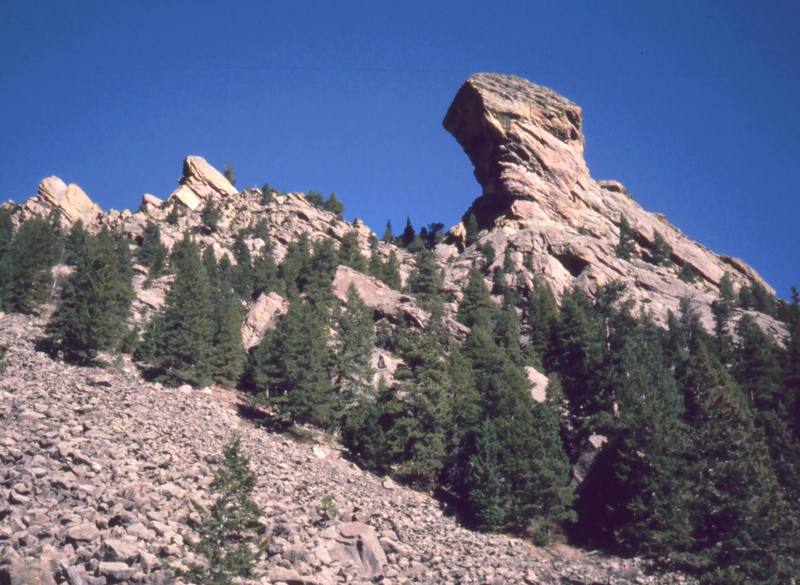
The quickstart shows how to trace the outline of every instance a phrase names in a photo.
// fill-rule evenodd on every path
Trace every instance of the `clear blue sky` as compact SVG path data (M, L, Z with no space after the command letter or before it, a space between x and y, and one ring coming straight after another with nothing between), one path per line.
M440 123L459 85L474 71L514 73L555 89L583 106L589 167L595 177L621 179L646 209L663 212L690 236L717 251L739 256L756 267L786 297L790 284L800 282L800 201L797 176L800 163L800 1L572 2L402 2L140 1L59 2L4 0L0 22L0 199L32 196L41 177L53 174L81 185L103 208L136 208L144 191L164 196L175 186L185 154L201 154L219 168L231 162L242 187L269 183L285 190L335 191L345 202L348 217L359 216L380 233L387 217L398 227L409 214L416 226L433 221L454 224L479 191L468 159Z

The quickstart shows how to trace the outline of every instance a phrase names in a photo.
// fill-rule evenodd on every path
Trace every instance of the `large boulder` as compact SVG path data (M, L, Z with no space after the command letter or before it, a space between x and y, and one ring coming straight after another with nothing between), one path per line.
M202 157L194 155L185 157L183 168L183 176L180 181L181 185L168 197L168 201L173 201L194 210L201 206L202 202L210 197L235 195L238 191L222 174Z
M244 348L248 350L260 343L266 331L274 325L280 316L286 313L288 309L288 302L275 292L261 294L248 312L241 327L241 331Z
M56 585L51 570L46 562L39 560L24 560L13 563L10 567L0 568L0 585Z
M354 566L358 569L361 576L367 579L375 579L383 576L387 559L374 528L361 522L346 522L330 528L323 532L323 537L327 537L328 541L327 550L334 561Z
M80 220L88 227L103 215L103 210L91 200L81 187L74 183L66 184L59 177L51 176L43 179L38 186L37 194L22 204L18 210L18 220L23 221L33 216L47 217L56 211L60 216L62 225L70 226Z

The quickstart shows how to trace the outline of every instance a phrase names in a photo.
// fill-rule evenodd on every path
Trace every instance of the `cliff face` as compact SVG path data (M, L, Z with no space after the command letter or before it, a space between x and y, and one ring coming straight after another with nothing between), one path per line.
M723 275L729 273L737 287L758 283L773 291L750 266L738 259L716 254L685 236L662 215L643 210L619 182L593 180L585 163L581 108L548 89L516 77L496 74L475 74L459 90L444 119L444 126L457 139L475 167L475 176L482 188L482 195L475 200L465 216L473 212L484 231L481 239L492 243L500 259L508 247L515 262L518 287L529 288L534 278L543 278L559 293L576 283L590 291L615 279L627 283L630 296L662 323L669 310L677 311L680 298L690 298L709 326L709 306L718 293L718 284ZM619 238L622 217L632 226L636 250L630 262L617 257L614 250ZM672 247L671 266L658 266L653 263L651 249L657 232ZM474 256L468 247L454 264L451 280L461 280ZM685 266L698 277L694 283L685 282L678 277ZM463 245L464 225L452 230L453 240Z

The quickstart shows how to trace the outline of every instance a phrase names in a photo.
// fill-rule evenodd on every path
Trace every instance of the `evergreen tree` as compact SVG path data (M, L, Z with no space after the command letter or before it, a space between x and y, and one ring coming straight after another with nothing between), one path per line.
M661 233L655 230L650 249L650 259L653 264L658 265L669 265L671 262L671 258L673 251L672 247L668 244Z
M232 285L235 292L241 299L250 299L253 295L253 290L254 272L251 253L246 241L244 231L238 232L233 245L233 252L236 263L233 273Z
M200 539L190 547L193 551L205 558L206 562L202 564L197 563L191 566L188 575L192 582L204 585L232 585L241 579L256 578L255 565L263 553L263 544L254 542L258 531L261 512L251 496L257 479L250 462L241 445L241 439L235 435L224 448L222 461L216 470L210 487L216 498L209 510L198 509L204 515L198 531Z
M618 243L615 247L615 252L618 257L624 260L630 260L635 252L636 250L634 237L634 233L626 217L623 214L620 218L619 230L620 230Z
M366 260L361 252L356 230L351 230L342 238L338 252L339 262L342 264L360 272L365 273L367 270Z
M355 462L363 468L382 475L388 473L394 463L398 461L400 454L395 447L398 443L390 438L396 421L404 410L404 406L381 378L376 391L370 388L358 398L354 407L345 412L341 432L342 442Z
M372 311L366 306L352 283L347 292L346 309L339 314L337 325L335 381L342 406L346 410L353 406L359 396L365 393L372 384L373 373L371 360L375 339L372 316Z
M9 253L12 267L12 282L10 294L10 305L16 311L22 313L31 313L41 304L48 300L53 282L50 269L57 259L58 250L57 239L49 222L39 218L33 218L26 221L20 226L11 242Z
M155 279L163 272L166 263L167 251L161 240L160 226L152 221L148 221L143 232L142 243L138 256L140 262L149 268L148 277L149 280Z
M331 240L325 239L316 241L313 246L313 255L308 266L308 272L303 279L305 283L302 291L306 293L311 301L318 305L330 306L334 299L331 287L339 262L337 252Z
M246 356L241 337L242 308L241 303L229 286L222 282L214 304L214 322L212 368L212 377L216 383L229 387L235 387L242 376L244 369Z
M223 174L224 176L232 186L236 186L236 180L234 177L234 168L232 164L227 164L224 169Z
M502 306L495 319L494 334L497 345L504 350L507 358L517 365L521 367L525 365L525 361L520 344L520 325L516 307L513 301L513 297L507 293L504 298Z
M208 200L202 210L201 215L201 221L206 231L211 232L217 231L220 218L220 212L212 200Z
M468 275L468 280L464 292L462 300L458 308L456 319L470 328L478 319L485 319L491 322L497 312L497 306L492 300L482 275L478 270L473 268Z
M79 258L87 253L87 248L89 235L82 223L79 219L71 228L64 241L63 254L62 259L63 263L70 265L76 265Z
M416 233L411 222L410 217L407 217L406 225L400 237L400 245L404 247L408 247L416 237Z
M329 196L324 205L324 210L331 212L340 217L341 217L343 212L345 208L342 202L337 198L336 194L332 192Z
M384 266L381 279L386 285L395 290L402 290L402 284L400 272L400 263L394 250L392 250Z
M504 529L505 515L504 511L505 487L501 474L499 463L499 453L500 445L491 420L486 419L478 430L475 441L475 453L469 458L468 493L470 512L476 525L481 531L495 532Z
M479 227L477 219L474 213L470 212L467 217L465 225L465 240L467 247L477 242L479 235Z
M281 290L281 284L277 266L271 252L271 246L268 244L263 247L259 256L257 256L253 264L253 299L257 298L262 294Z
M255 353L251 377L258 389L266 391L268 398L291 423L311 423L326 428L332 428L338 419L333 391L331 386L329 372L332 361L328 340L329 325L325 308L316 307L296 296L291 296L288 313L281 319L276 328L265 335Z
M377 249L373 249L371 252L367 269L368 274L373 277L381 280L384 275L384 263Z
M415 295L426 308L439 300L439 293L442 283L442 276L433 253L427 250L423 249L416 255L416 265L409 278L408 285L408 292Z
M309 189L305 197L307 201L316 207L323 208L325 201L323 195L319 192L313 189Z
M165 219L166 223L173 226L177 225L178 221L179 221L180 215L177 204L173 202L170 211L167 215Z
M715 348L719 357L724 363L728 363L731 358L732 344L729 331L729 324L735 308L735 298L732 280L729 274L725 273L719 283L719 298L712 303L711 308L715 323L715 329L716 343Z
M741 393L726 371L700 339L692 345L686 388L687 417L692 430L698 464L694 470L694 482L692 564L704 574L704 583L786 583L798 571L797 527L788 511L771 466L767 449L743 406Z
M98 351L113 351L125 332L125 321L128 315L132 296L129 277L120 267L115 244L109 233L105 229L95 238L90 237L85 241L83 250L77 250L75 269L64 285L61 304L46 327L46 345L52 352L60 352L67 362L89 364L96 358Z
M176 277L166 296L164 306L148 327L140 355L148 364L155 379L170 385L190 384L196 386L206 386L212 382L214 325L212 293L197 245L188 238L188 231L183 240L175 245L179 252L174 257L173 267Z
M0 311L8 311L12 309L12 297L13 275L11 252L11 245L13 238L13 228L10 211L6 208L0 206Z
M288 293L302 291L305 286L305 280L308 274L311 257L310 246L309 240L306 234L302 234L298 239L290 243L285 256L279 268L279 275Z
M540 280L536 279L529 297L525 318L529 352L534 362L541 364L549 348L552 331L558 314L558 310L554 296L547 285Z
M382 241L388 244L394 243L394 236L392 232L392 226L391 221L387 220L385 230L382 237Z

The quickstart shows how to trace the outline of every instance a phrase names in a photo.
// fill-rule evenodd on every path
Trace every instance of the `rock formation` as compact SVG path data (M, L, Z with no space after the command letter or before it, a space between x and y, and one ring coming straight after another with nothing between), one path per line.
M664 323L668 310L677 311L680 298L690 298L708 327L712 324L708 307L718 293L717 285L724 274L729 274L738 287L756 282L773 291L750 266L737 259L714 253L688 238L662 215L643 210L619 181L595 181L590 175L583 157L582 111L578 106L548 89L517 77L495 74L475 74L459 90L444 119L444 126L457 139L475 167L475 176L483 190L469 210L483 229L481 241L493 244L500 265L508 248L516 268L515 285L528 290L534 278L544 278L557 294L577 282L591 293L598 286L617 279L627 284L629 295L658 321ZM637 250L631 260L622 260L615 253L622 217L631 225ZM466 270L477 262L478 251L470 248L457 255L449 271L450 280L459 283L466 277ZM658 232L672 248L669 267L651 263L651 247ZM685 266L697 276L697 282L686 282L678 277ZM451 231L452 239L463 244L464 225Z
M102 216L103 210L90 199L86 193L75 183L65 184L59 177L51 176L43 179L40 183L36 195L28 200L16 211L16 222L20 223L31 217L49 217L55 212L59 214L63 225L70 226L80 220L87 226L92 224Z

